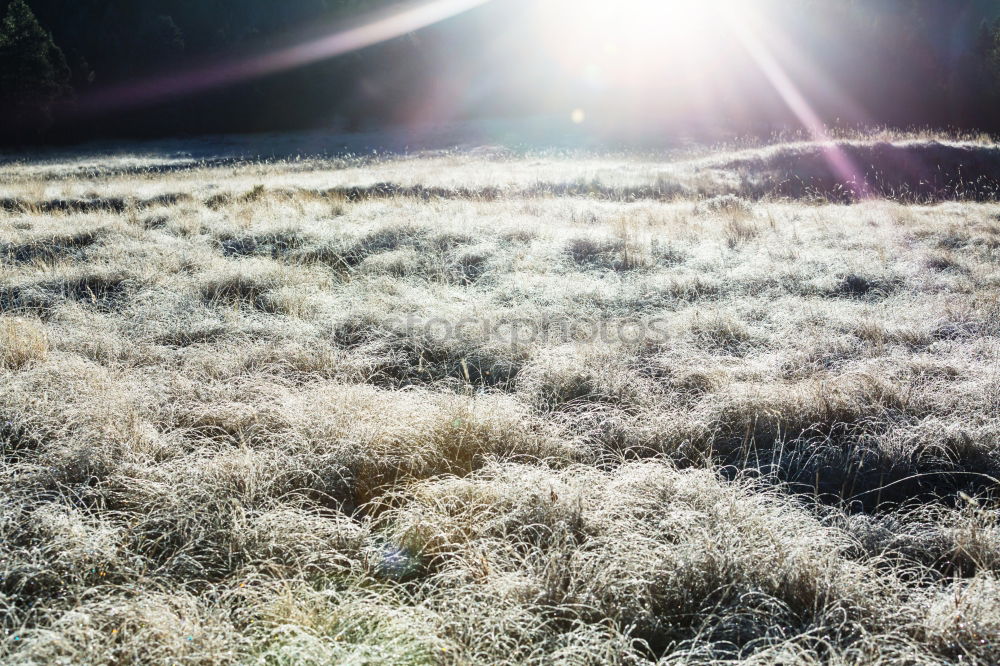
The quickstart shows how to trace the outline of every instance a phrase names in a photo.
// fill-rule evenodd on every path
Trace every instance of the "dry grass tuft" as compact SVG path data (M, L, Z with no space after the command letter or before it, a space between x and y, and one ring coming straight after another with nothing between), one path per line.
M9 317L0 317L0 368L11 370L20 370L33 361L44 361L47 357L49 350L48 337L44 328L39 322L21 318Z

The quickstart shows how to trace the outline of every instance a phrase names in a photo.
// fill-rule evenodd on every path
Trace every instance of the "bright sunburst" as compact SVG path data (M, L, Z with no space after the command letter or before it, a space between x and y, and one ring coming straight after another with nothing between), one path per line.
M746 66L746 55L734 27L746 24L761 0L560 0L540 0L536 5L534 21L546 63L558 71L557 80L576 97L573 106L595 111L594 106L614 109L614 113L620 113L631 105L641 109L668 106L684 100L710 106L719 98L718 81L741 78L740 69ZM572 121L579 124L581 115L576 114Z
M690 59L696 55L711 64L713 54L725 49L726 22L733 20L736 14L746 11L747 2L732 0L620 0L614 3L603 0L543 0L538 7L540 23L553 54L568 64L584 62L606 66L636 65L636 60L641 59L651 63L662 62L664 56Z

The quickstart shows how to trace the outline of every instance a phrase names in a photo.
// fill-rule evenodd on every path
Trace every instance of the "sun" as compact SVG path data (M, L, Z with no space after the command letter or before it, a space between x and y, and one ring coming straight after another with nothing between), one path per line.
M546 90L553 111L565 114L572 124L589 126L604 119L645 113L651 109L712 108L717 100L735 97L738 93L724 82L744 79L749 60L744 46L746 32L762 18L765 0L535 0L530 16L537 42L526 54L522 67L544 68L554 83L551 90Z
M723 30L723 25L746 7L748 0L540 0L537 5L539 22L549 41L550 48L569 57L600 57L611 58L619 54L641 51L652 57L665 52L701 51L712 44Z

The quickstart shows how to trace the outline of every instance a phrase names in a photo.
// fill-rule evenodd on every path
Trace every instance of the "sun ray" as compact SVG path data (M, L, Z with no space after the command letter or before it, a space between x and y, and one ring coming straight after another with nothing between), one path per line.
M853 188L855 195L864 198L870 194L865 175L831 137L824 122L769 48L748 25L746 18L734 12L726 15L727 24L760 70L790 110L802 124L813 140L824 145L825 156L831 167L844 184Z
M369 15L352 27L279 49L242 58L231 59L205 67L186 70L117 86L81 100L78 109L86 114L118 108L134 108L241 82L331 58L372 46L438 23L488 3L493 0L426 0L397 8L392 12Z

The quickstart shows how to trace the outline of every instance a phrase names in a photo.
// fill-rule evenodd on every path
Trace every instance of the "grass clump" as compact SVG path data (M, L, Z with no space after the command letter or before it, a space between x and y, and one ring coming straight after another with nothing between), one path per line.
M0 317L0 368L12 370L20 370L32 362L43 361L47 358L49 350L48 337L44 328L39 322L21 318L11 317Z

